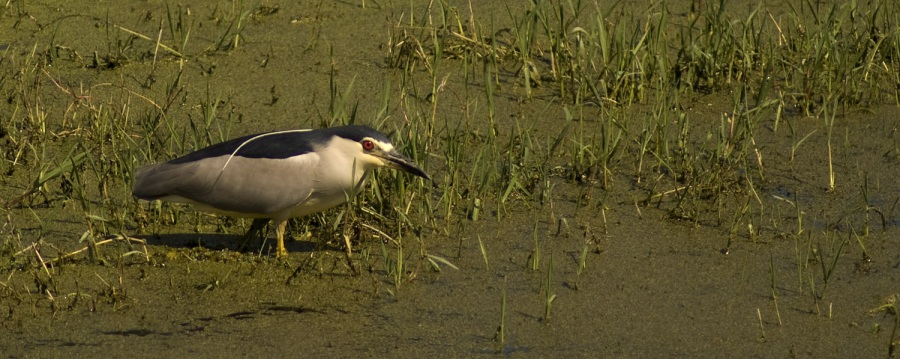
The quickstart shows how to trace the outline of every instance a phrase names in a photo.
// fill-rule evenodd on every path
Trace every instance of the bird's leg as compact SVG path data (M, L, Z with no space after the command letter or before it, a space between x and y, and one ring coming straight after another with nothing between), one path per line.
M348 261L350 260L352 252L352 248L350 236L345 234L344 233L343 238L345 242L346 254Z
M244 235L241 240L238 250L242 252L246 250L251 240L257 237L263 238L263 231L268 223L270 219L266 218L257 218L253 220L253 221L249 229Z
M353 273L357 274L359 273L354 265L351 257L352 251L351 243L349 235L344 234L343 237L345 242L346 248L346 258L348 265L349 266Z
M282 257L287 255L287 252L284 246L284 235L287 223L287 219L275 219L276 227L277 242L276 257Z

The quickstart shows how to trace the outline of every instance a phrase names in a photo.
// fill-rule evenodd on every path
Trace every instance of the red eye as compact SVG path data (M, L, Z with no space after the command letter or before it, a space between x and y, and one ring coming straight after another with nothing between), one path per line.
M373 150L375 147L374 143L372 141L368 140L363 140L361 143L364 150L369 151Z

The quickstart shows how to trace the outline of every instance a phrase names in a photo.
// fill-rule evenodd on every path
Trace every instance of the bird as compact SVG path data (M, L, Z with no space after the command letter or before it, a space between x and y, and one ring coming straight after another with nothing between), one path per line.
M254 226L258 221L267 222L270 218L275 224L277 241L276 258L288 255L284 245L284 232L288 220L320 212L344 203L359 192L368 173L377 168L390 168L404 171L430 181L431 177L411 159L398 151L386 135L362 124L327 128L287 130L253 134L218 143L165 162L144 166L135 172L132 194L138 199L150 201L156 200L192 204L199 210L238 217L254 219Z

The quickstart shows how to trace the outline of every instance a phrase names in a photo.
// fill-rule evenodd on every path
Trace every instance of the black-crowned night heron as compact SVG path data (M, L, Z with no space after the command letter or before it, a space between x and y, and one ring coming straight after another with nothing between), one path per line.
M286 224L289 219L319 212L344 203L358 192L368 171L382 167L399 169L430 180L429 176L409 158L399 153L384 134L365 126L352 125L314 130L289 130L251 135L216 144L167 162L145 166L137 171L133 191L135 197L146 200L160 200L192 204L202 210L245 218L272 219L276 225L277 245L277 256L286 255L283 239Z

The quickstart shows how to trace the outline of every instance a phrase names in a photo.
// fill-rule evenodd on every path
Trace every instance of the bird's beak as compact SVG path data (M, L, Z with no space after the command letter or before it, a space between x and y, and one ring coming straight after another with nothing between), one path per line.
M386 166L392 168L404 171L414 175L419 176L428 180L431 180L430 176L424 172L421 168L410 159L395 150L391 150L393 151L380 153L379 155L384 161Z

